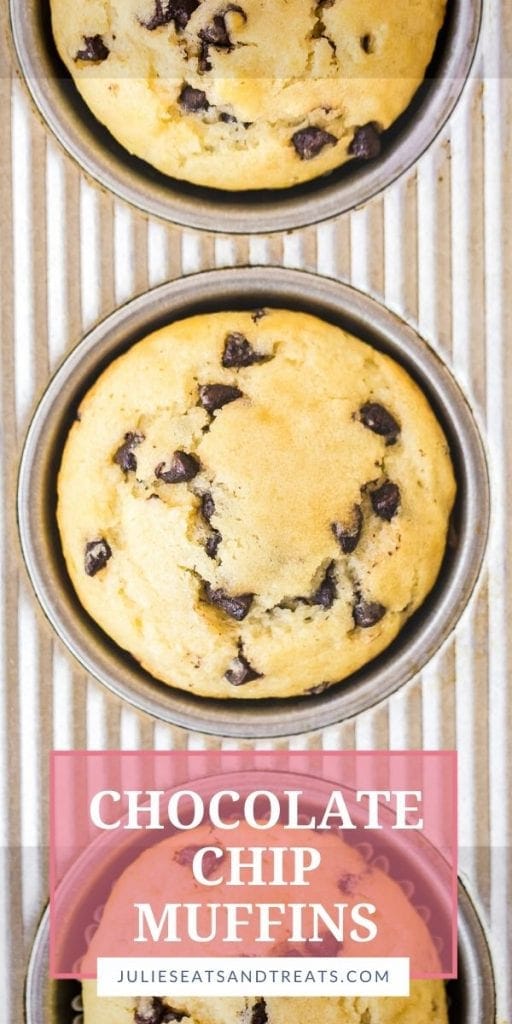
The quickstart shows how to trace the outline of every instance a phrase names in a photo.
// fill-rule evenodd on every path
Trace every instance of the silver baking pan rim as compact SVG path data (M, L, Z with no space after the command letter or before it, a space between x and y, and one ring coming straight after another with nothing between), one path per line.
M256 267L204 272L163 285L124 305L95 327L71 352L51 380L35 412L24 445L18 479L18 520L21 546L29 576L44 613L62 640L86 670L122 699L157 718L188 729L216 735L243 738L272 738L320 729L353 716L383 700L418 673L449 636L465 608L478 579L486 546L490 509L489 481L484 446L469 403L446 365L408 324L367 296L345 284L302 271ZM279 700L210 700L159 683L119 648L97 627L79 604L64 567L55 519L56 475L64 440L83 394L111 359L150 331L173 320L215 309L257 308L267 306L305 310L348 329L393 356L413 375L428 396L448 436L458 481L459 494L454 523L458 542L448 551L438 582L429 598L386 651L352 677L320 694Z
M183 226L215 232L248 233L267 233L292 229L319 222L360 206L382 191L413 165L437 137L455 108L473 65L481 27L483 0L449 0L449 13L440 37L436 56L423 85L405 113L385 135L382 155L375 161L356 161L307 184L287 189L231 193L220 190L201 188L166 177L124 150L86 107L56 52L51 33L49 0L10 0L11 28L19 65L35 105L55 137L88 174L104 187L147 213Z

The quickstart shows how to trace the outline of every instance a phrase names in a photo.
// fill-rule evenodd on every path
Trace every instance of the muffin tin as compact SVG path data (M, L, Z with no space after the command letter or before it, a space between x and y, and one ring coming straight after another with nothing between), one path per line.
M19 474L18 512L21 543L28 571L44 612L72 653L90 673L123 699L158 718L191 729L230 737L273 737L318 729L356 714L388 696L420 670L448 636L466 606L478 576L485 549L489 515L489 486L485 455L475 419L454 378L433 350L408 326L370 298L341 283L301 272L269 267L207 272L166 284L128 303L96 327L70 354L52 380L36 412L28 432ZM211 700L171 688L155 680L101 631L80 605L65 569L56 524L56 477L65 438L83 394L111 360L147 333L173 320L218 309L255 309L266 305L307 311L346 328L392 356L407 369L426 393L448 437L458 483L458 495L446 556L434 591L385 652L347 680L321 694L283 700Z
M491 310L506 249L497 232L491 255L480 250L481 227L506 220L506 199L493 187L483 202L484 182L507 175L511 158L500 146L504 106L498 78L488 90L484 78L504 65L510 20L505 7L477 0L450 0L451 12L432 69L438 77L425 83L412 106L388 134L386 150L378 162L350 167L291 191L235 195L200 189L164 178L125 152L87 110L57 56L49 30L49 0L10 0L11 24L20 68L38 111L64 149L97 182L141 209L171 222L215 232L269 232L317 222L362 204L406 171L443 128L469 76L478 39L482 10L486 10L486 59L455 124L454 148L434 146L432 182L410 174L389 199L407 199L412 227L406 238L392 238L404 270L403 310L433 308L448 335L450 322L461 324L459 299L467 302L469 331L459 344L458 359L470 378L486 381L479 396L483 416L487 408L490 445L506 450L505 430L492 413L501 376L508 378L497 321L480 310L486 273L497 271L490 295ZM351 682L314 700L278 702L274 707L210 705L159 685L111 645L77 604L60 556L54 516L56 475L63 439L77 399L113 353L145 333L146 318L154 324L197 310L187 282L164 288L114 315L85 340L49 387L29 433L20 479L20 532L29 570L47 615L80 660L122 698L163 719L221 735L267 737L312 729L357 713L385 697L425 663L452 630L472 591L484 552L489 514L489 489L484 450L470 409L444 365L395 317L342 286L276 271L270 279L251 269L232 281L226 297L252 306L253 284L273 300L311 310L340 322L363 324L366 335L405 363L428 392L451 439L460 489L456 523L458 546L447 558L447 574L427 605L384 658ZM492 579L489 599L483 586L468 627L457 632L458 657L435 662L438 679L427 678L389 705L389 714L365 717L356 745L368 741L367 722L375 746L420 742L441 746L459 741L462 775L472 800L485 799L491 779L505 772L510 739L499 693L505 646L499 634L499 606L489 622L488 605L494 594ZM10 743L6 743L13 789L12 824L34 778L45 791L47 750L52 727L51 674L44 631L23 612L24 591L6 587ZM493 941L500 1010L497 1017L491 959L483 929L469 894L459 882L459 981L450 983L451 1024L494 1024L505 1019L508 993L506 923L500 902L507 852L475 860L471 881L485 901ZM5 74L6 128L3 138L7 168L28 139L34 172L28 187L16 189L35 231L24 236L9 174L5 176L3 202L6 224L12 216L27 258L14 266L14 282L33 305L35 322L45 323L49 265L43 227L63 215L74 225L77 198L72 188L66 199L45 189L45 160L37 116L27 117L23 97L12 125L13 145L11 153L9 103L22 95L7 82L14 65L8 50ZM4 918L6 996L13 1020L21 1017L20 983L26 946L22 916L33 920L46 882L45 857L27 867L13 846L7 863L12 883ZM49 918L46 912L37 932L25 986L25 1024L71 1024L78 1013L76 982L48 979ZM89 686L87 699L79 686L59 691L58 702L75 738L84 736L83 718L92 711L87 741L93 745L110 720L95 706L96 689ZM15 305L6 287L6 379L21 380L29 401L33 384L19 375L19 329L9 338ZM204 309L223 303L227 279L210 274L193 282ZM21 635L29 656L39 642L41 657L31 679L17 672L16 646ZM33 337L33 355L38 368L46 366L50 346L44 328ZM80 228L73 235L73 248L100 262L100 241L80 237ZM16 447L16 418L8 402L4 419L7 460ZM489 822L468 822L465 832L476 847L488 843ZM62 312L74 325L80 321L79 288L67 294ZM205 267L214 263L212 238L194 239ZM506 484L506 468L497 457L492 473L497 495ZM496 518L496 563L506 558L506 537ZM433 229L432 241L416 250L421 219ZM52 252L55 271L65 276L68 252ZM78 171L63 153L66 180L78 186ZM9 515L4 536L7 552L17 547ZM137 251L138 281L147 273L146 255ZM15 724L23 721L30 724L20 747ZM336 228L348 232L360 222L345 217ZM39 743L33 743L30 714L35 709ZM55 719L56 742L69 735ZM378 225L384 224L381 205L372 206ZM145 223L120 206L131 225ZM468 248L467 261L457 258L457 246ZM436 262L437 279L430 274L429 258ZM177 230L176 247L189 239ZM194 737L182 736L183 745L194 745ZM362 242L374 243L365 227ZM378 249L375 264L384 272ZM335 741L346 742L342 729Z
M178 224L215 232L269 232L299 227L326 219L363 204L410 168L436 137L453 111L471 69L478 41L482 11L482 0L448 0L447 18L425 80L407 110L383 137L383 153L377 160L367 162L357 161L307 184L288 189L232 193L198 187L166 177L126 151L94 117L85 105L57 54L51 33L49 0L10 0L11 25L20 66L37 107L54 134L85 171L105 187L147 212Z
M459 976L457 980L448 982L449 1012L450 1024L497 1024L494 980L491 956L482 925L470 897L460 880L458 887L459 909L459 942L458 946ZM49 911L46 910L39 924L29 963L25 986L25 1024L76 1024L79 1018L79 1002L80 984L72 980L50 981L48 974L49 952Z
M118 878L130 862L145 848L161 841L162 833L124 833L122 847L110 833L101 835L81 854L61 884L59 896L67 910L73 908L66 927L88 934L90 929L96 928L101 916L101 906L91 919L89 891L93 888L95 901L103 907L108 896L112 873ZM449 981L450 1024L495 1024L495 995L491 957L482 926L468 894L460 880L458 886L458 943L459 975L456 981ZM49 952L49 912L45 911L34 942L28 969L25 993L26 1024L46 1024L48 1006L50 1024L72 1024L74 1016L79 985L72 981L48 981ZM419 904L435 908L437 918L450 917L439 885L440 855L430 847L422 836L415 836L425 847L421 857L421 872L415 855L415 893ZM402 838L391 830L386 833L386 840L372 838L373 849L365 842L365 858L370 864L375 859L381 870L389 870L382 865L391 852L396 872L389 872L398 879L407 878L407 857L402 848ZM303 793L306 811L313 814L318 807L320 794L327 800L332 786L325 780L309 777L307 786L303 775L287 772L282 774L281 787L283 791L299 788ZM275 779L275 771L258 770L249 772L236 772L237 790L243 794L252 790L268 788L268 777ZM194 786L206 801L225 781L226 775L195 779ZM98 867L109 863L108 881L103 880ZM354 842L353 836L348 832L344 839ZM234 777L227 763L229 779Z

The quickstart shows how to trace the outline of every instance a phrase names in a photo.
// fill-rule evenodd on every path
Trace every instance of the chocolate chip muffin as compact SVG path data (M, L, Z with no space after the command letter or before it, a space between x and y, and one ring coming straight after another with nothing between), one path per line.
M422 391L396 362L338 328L301 312L262 310L204 315L177 322L140 341L107 368L83 400L66 442L58 479L58 522L69 575L83 606L109 636L159 680L200 695L219 698L268 698L313 693L346 678L386 648L433 587L443 559L456 486L446 439Z
M163 1024L174 1020L190 1024L350 1024L447 1024L445 988L440 981L412 982L410 998L245 997L187 998L171 996L134 998L98 997L94 980L83 984L84 1024ZM113 887L85 961L87 972L94 973L96 958L103 955L134 956L132 938L136 932L133 897L159 907L178 898L182 906L189 902L204 905L210 897L215 905L228 899L236 904L241 892L225 886L208 893L194 878L191 863L196 850L209 846L221 852L234 842L237 848L265 847L261 871L264 881L273 881L272 848L304 844L304 832L284 831L280 824L255 836L254 830L242 823L232 836L205 824L186 836L176 834L150 847L127 868ZM316 838L322 849L323 875L308 898L320 899L326 909L340 900L351 906L364 899L378 908L373 918L381 936L373 941L370 956L403 955L403 936L407 934L412 963L416 952L425 970L434 973L439 967L438 956L425 923L398 884L367 856L332 832ZM262 956L325 957L362 956L365 948L350 938L347 929L342 944L328 930L319 942L291 943L290 920L272 931L272 945L257 943L257 915L255 911L243 928L244 942L238 954L255 959ZM210 866L204 860L204 872L211 880L230 874L227 860L213 856ZM291 901L288 885L272 885L272 903L276 907ZM176 946L161 942L155 947L146 947L146 956L172 956ZM268 885L251 887L251 904L269 901ZM179 949L185 967L190 967L190 957L199 955L191 943ZM201 947L208 966L215 965L209 947ZM205 934L211 929L204 915L201 928ZM234 955L231 948L222 947L223 956ZM221 942L212 954L219 955ZM173 967L179 967L179 960L173 959Z
M136 1000L127 998L97 998L94 981L84 983L84 1024L165 1024L179 1020L185 1024L447 1024L448 1020L443 982L431 981L411 982L411 993L408 998L386 997L360 998L306 997L237 998L182 999L144 997Z
M51 0L53 29L58 51L89 108L129 152L143 159L165 174L197 184L227 190L288 187L322 175L354 158L366 160L379 156L382 134L409 105L427 70L445 14L445 0L397 0L383 5L382 0L273 0L269 5L256 0L220 4L219 0L96 0L85 5Z

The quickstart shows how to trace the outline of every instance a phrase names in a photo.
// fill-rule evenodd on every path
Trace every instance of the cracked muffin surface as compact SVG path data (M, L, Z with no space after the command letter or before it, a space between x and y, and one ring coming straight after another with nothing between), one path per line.
M264 0L243 0L239 3L220 3L216 0L88 0L87 5L51 0L53 30L58 51L90 110L126 149L169 176L202 185L228 190L288 187L324 174L354 158L374 159L381 150L381 136L409 105L429 65L445 15L446 0L398 0L384 5L381 0Z
M66 442L58 479L58 520L68 572L83 606L109 636L130 653L157 679L200 695L225 698L283 697L317 691L346 678L388 646L434 585L442 562L456 486L446 439L422 391L396 362L335 326L303 313L273 310L202 315L176 322L139 342L108 366L85 397Z

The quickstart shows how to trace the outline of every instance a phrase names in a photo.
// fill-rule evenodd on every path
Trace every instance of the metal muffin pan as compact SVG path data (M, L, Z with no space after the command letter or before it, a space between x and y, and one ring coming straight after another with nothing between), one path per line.
M49 384L30 424L21 460L18 485L18 522L22 549L31 582L45 614L70 651L88 671L122 699L162 720L193 730L230 737L278 737L322 728L357 714L385 698L419 671L451 633L468 601L478 577L486 546L490 505L488 470L483 445L470 407L448 368L414 330L373 300L349 286L304 272L265 267L213 271L191 276L161 286L123 306L92 330L71 352ZM174 689L154 679L99 628L80 605L65 569L56 522L56 478L64 443L82 396L112 359L153 330L165 324L200 312L259 308L265 305L306 311L348 329L396 359L415 378L431 402L448 437L458 483L458 496L446 555L435 589L386 651L348 679L320 694L276 700L213 700Z
M11 25L20 66L36 105L53 133L82 168L102 185L146 212L185 226L216 232L270 232L295 228L324 220L363 204L411 167L437 136L454 109L471 69L479 37L483 0L448 0L448 13L427 77L407 110L385 134L382 156L371 162L356 161L312 182L289 189L244 191L234 193L199 187L167 177L126 151L95 118L82 100L67 70L59 58L52 38L49 0L10 0Z
M449 1012L450 1024L497 1024L494 979L491 956L482 925L471 900L463 885L459 880L458 889L459 912L458 925L458 980L448 982ZM72 1006L80 992L80 983L71 980L53 981L49 978L49 911L47 908L40 922L30 956L25 983L25 1024L73 1024L78 1011Z
M66 908L72 908L67 924L68 929L78 928L85 937L99 922L111 888L113 875L118 878L144 850L165 838L168 834L131 832L123 834L123 843L110 833L99 835L79 856L61 884L58 897ZM458 908L458 979L448 982L450 1024L496 1024L495 989L491 956L483 928L469 895L459 879L457 892ZM26 1024L72 1024L76 1011L72 1006L81 989L78 981L50 981L49 976L49 912L47 908L37 931L28 966L25 989ZM242 771L236 773L237 789L242 795L256 789L267 790L269 778L275 780L276 770L281 778L281 790L300 788L303 792L306 810L311 813L318 809L320 795L327 798L333 785L322 778L277 769ZM436 909L437 916L451 916L439 886L440 854L422 837L415 837L422 840L425 849L420 868L415 856L415 880L417 897L420 903ZM390 829L384 839L376 835L369 861L387 859L386 853L392 854L395 870L389 873L396 878L407 878L408 853L404 853L401 837ZM194 787L206 801L233 774L228 760L225 773L194 779ZM107 876L102 875L100 866L109 864ZM349 843L356 840L350 832L343 837ZM99 906L91 920L91 905Z

